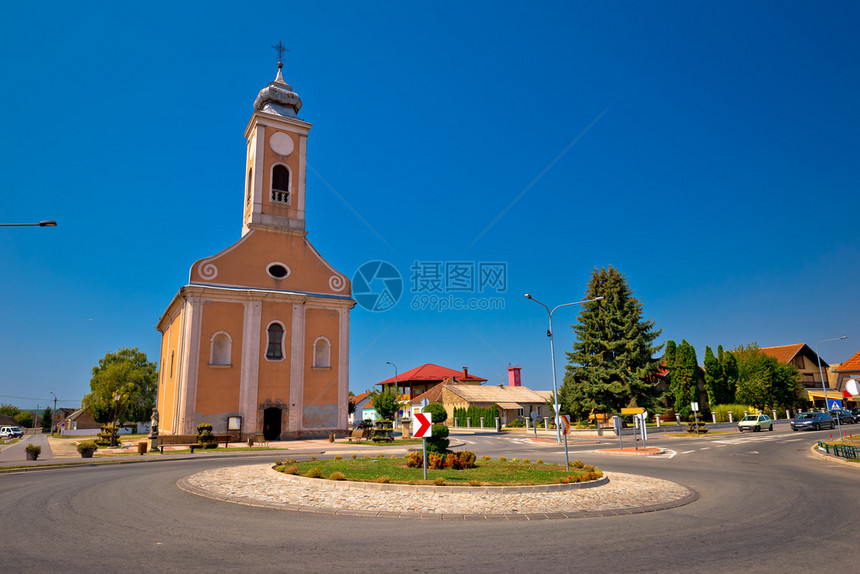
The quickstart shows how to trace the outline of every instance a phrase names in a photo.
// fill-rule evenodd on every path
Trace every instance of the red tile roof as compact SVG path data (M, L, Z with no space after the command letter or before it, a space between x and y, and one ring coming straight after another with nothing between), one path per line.
M789 363L800 351L804 346L803 342L798 344L768 347L762 347L760 350L766 354L775 358L782 363Z
M400 374L396 377L399 385L407 382L417 383L426 382L441 382L446 379L451 378L459 382L475 382L479 383L488 381L486 379L469 374L464 375L463 371L451 369L437 365L428 363L415 368ZM395 381L395 376L377 383L377 385L393 384Z
M836 372L851 371L860 370L860 350L857 353L847 360L838 366L838 368L832 369Z
M364 392L354 396L349 399L351 403L356 404L356 405L371 394L369 391L368 392Z

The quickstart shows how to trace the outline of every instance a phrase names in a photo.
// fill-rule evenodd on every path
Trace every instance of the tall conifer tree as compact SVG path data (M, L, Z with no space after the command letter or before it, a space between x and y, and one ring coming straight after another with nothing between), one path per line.
M577 336L571 352L567 353L568 359L564 381L559 393L563 412L582 419L593 413L618 413L621 408L633 405L645 408L652 412L664 412L660 401L664 394L655 384L655 374L660 365L652 357L661 348L652 344L662 331L655 330L653 320L644 320L642 316L643 303L635 297L624 276L614 266L594 270L586 294L586 298L604 297L604 300L584 304L578 318L578 323L572 326Z
M725 382L724 395L721 404L734 404L736 399L737 384L739 375L737 362L736 358L732 352L724 352L721 344L718 348L718 359L721 365Z
M725 393L725 379L722 370L722 366L710 347L706 345L704 362L705 378L705 389L707 393L709 403L712 408L718 404L723 404Z

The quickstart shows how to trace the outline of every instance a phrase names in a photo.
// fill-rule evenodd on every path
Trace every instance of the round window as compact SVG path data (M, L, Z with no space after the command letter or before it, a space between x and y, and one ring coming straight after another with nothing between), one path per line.
M288 268L284 265L279 263L275 263L268 266L267 271L269 275L276 279L282 279L288 276L290 272Z

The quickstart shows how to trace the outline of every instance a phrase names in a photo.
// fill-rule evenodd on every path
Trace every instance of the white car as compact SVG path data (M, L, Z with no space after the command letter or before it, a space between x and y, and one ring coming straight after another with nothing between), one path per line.
M760 415L748 415L738 422L738 428L739 432L743 432L745 430L751 430L756 432L761 430L766 427L769 431L773 431L773 422L768 416L759 414Z
M0 429L0 437L7 439L10 438L14 438L23 437L23 432L19 427L15 426L2 426Z

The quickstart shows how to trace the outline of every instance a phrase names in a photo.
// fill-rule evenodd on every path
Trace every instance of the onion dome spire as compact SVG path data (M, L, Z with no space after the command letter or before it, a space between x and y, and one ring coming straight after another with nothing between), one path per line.
M271 46L278 51L278 71L275 80L260 91L254 103L254 109L258 111L264 111L286 117L296 117L303 104L297 93L293 92L292 86L286 83L282 75L283 61L283 52L288 51L279 40L278 46Z

